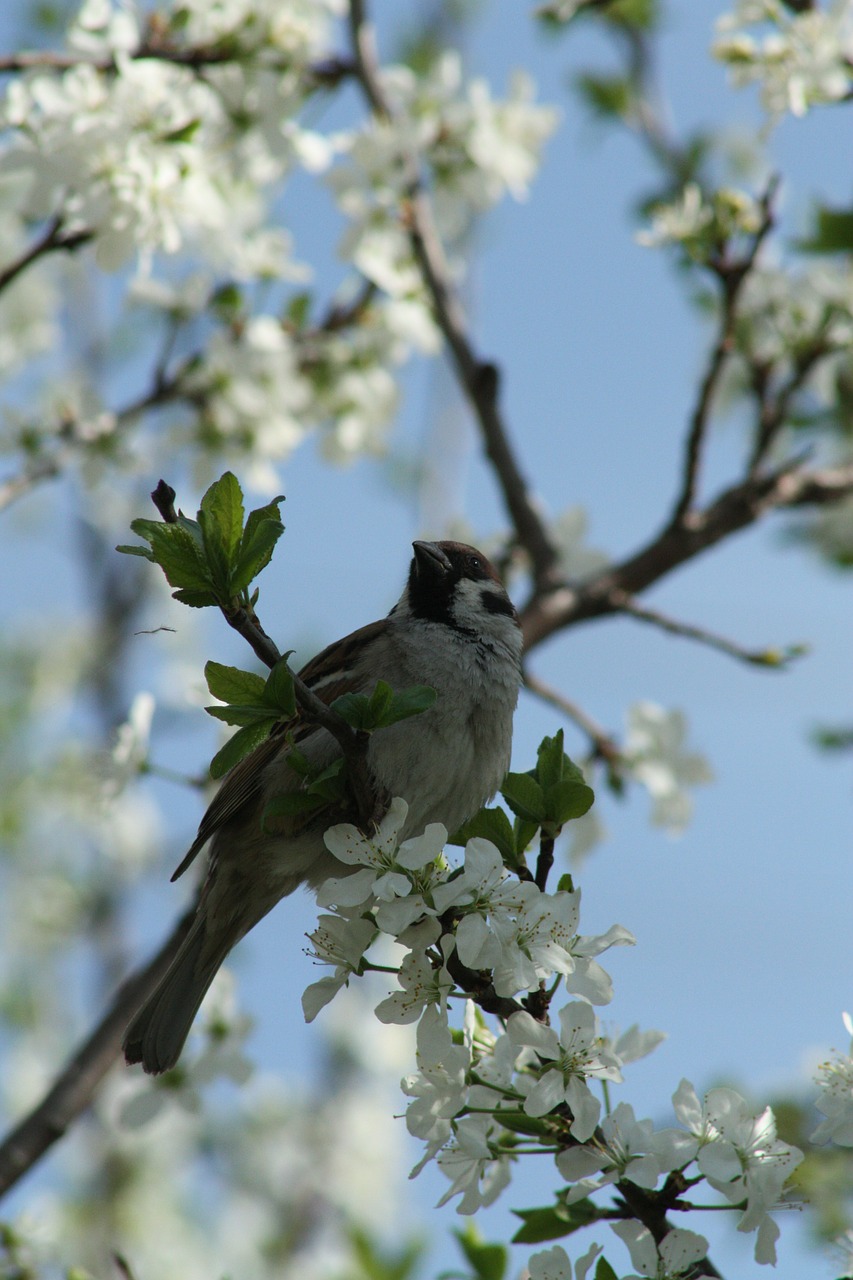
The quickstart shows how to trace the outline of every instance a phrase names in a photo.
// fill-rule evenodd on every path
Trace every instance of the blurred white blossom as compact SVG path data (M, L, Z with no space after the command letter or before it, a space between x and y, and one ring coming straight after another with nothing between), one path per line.
M815 1105L824 1117L812 1135L811 1141L821 1143L830 1140L840 1145L853 1147L853 1041L847 1054L837 1053L820 1065L817 1080L820 1092ZM844 1025L849 1034L853 1037L853 1018L848 1014L844 1014Z
M623 757L630 774L647 789L653 800L652 821L676 834L686 826L692 813L692 800L687 788L712 781L713 775L705 757L685 750L686 719L680 710L667 711L654 703L642 702L633 705L629 710Z
M719 35L713 46L714 54L729 66L734 84L742 85L755 83L759 86L763 105L773 119L788 112L800 117L817 104L839 102L847 97L853 84L853 13L847 0L833 0L824 7L808 7L797 13L782 0L739 0L733 12L718 19ZM755 35L747 29L759 27Z

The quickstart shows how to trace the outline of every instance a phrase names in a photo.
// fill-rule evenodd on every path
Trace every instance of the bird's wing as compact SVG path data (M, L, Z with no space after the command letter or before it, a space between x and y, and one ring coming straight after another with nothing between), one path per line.
M316 730L316 726L298 712L295 716L277 723L269 736L230 770L202 818L195 840L171 878L174 882L185 872L214 833L258 797L266 768L278 754ZM340 671L352 671L358 651L366 642L378 637L387 625L384 619L362 628L325 649L308 663L299 673L304 682L328 705L344 692L353 691L354 683L351 675L341 676ZM361 682L356 681L356 689L360 692ZM317 816L316 811L310 815L313 821Z

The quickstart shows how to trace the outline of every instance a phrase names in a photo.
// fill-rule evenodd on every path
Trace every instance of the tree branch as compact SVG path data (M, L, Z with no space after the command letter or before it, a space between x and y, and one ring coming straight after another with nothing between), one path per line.
M614 603L642 592L674 569L733 534L748 527L770 511L833 503L853 493L853 464L809 472L800 469L800 459L796 459L771 473L743 481L722 492L704 511L691 513L680 525L668 525L635 554L576 587L565 583L547 593L534 593L519 613L527 652L559 630L579 622L612 614L620 608Z
M779 648L767 648L759 650L750 650L727 638L708 629L679 621L659 611L640 604L635 598L616 588L611 594L611 600L615 609L637 619L651 624L670 634L698 641L703 644L749 664L771 669L782 669L793 659L805 653L808 647L802 643Z
M718 335L710 355L707 369L700 385L698 398L693 412L685 448L684 473L681 490L671 517L672 524L681 523L695 502L704 443L709 424L712 405L727 361L732 351L738 304L743 286L754 266L759 249L774 225L773 202L780 183L775 175L768 184L761 201L762 219L745 255L737 259L730 260L725 249L710 266L722 290Z
M380 818L387 803L387 797L376 795L367 767L368 735L357 732L311 690L301 677L287 666L293 681L296 700L308 720L325 729L338 743L345 760L348 780L356 803L360 826L367 833ZM270 669L281 660L280 651L265 631L253 610L236 603L219 607L228 624L247 641L259 659ZM174 506L175 490L162 479L151 494L152 501L166 523L177 523L178 515Z
M541 590L555 584L558 556L510 444L508 430L499 408L499 371L495 364L478 356L469 333L465 313L453 285L431 206L423 183L417 156L411 152L404 157L409 200L403 216L412 248L432 303L435 319L447 342L458 379L478 421L486 453L494 469L518 540L530 556L535 581ZM382 86L372 29L367 21L364 0L350 0L349 23L357 76L372 112L381 120L393 121L393 112Z
M78 53L46 50L20 52L0 57L0 74L20 73L35 70L63 72L82 65L91 66L104 73L114 73L119 69L115 56L91 57ZM166 62L194 69L225 64L241 60L241 56L231 47L201 46L182 48L161 40L146 40L124 56L133 61L146 59ZM340 57L332 57L307 66L306 75L322 87L332 87L355 72L351 60ZM293 61L283 58L275 61L264 61L264 67L273 70L292 71Z
M194 906L181 919L153 958L122 983L105 1015L67 1064L44 1099L20 1121L0 1146L0 1195L9 1190L67 1130L89 1105L99 1084L118 1056L122 1038L130 1019L165 974L194 919Z
M7 288L18 276L34 262L49 253L62 250L72 251L93 239L93 231L84 229L74 232L62 232L63 220L62 215L56 215L50 222L41 236L37 239L17 258L0 271L0 292Z
M618 775L620 770L621 754L619 745L615 738L604 729L575 702L531 672L525 664L523 671L523 681L526 689L559 711L574 723L590 740L593 758L602 760L607 766L611 776Z

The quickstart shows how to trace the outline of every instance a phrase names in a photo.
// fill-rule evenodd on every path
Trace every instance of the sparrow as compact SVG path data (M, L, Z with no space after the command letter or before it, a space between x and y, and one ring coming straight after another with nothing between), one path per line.
M371 693L381 678L397 691L423 684L434 688L438 698L427 711L372 733L367 748L367 769L377 794L406 799L409 808L400 840L420 834L429 823L441 823L453 834L495 794L509 768L513 719L520 683L522 638L516 610L488 558L474 547L451 541L416 541L407 584L389 614L328 646L300 671L301 678L328 705L345 692ZM305 785L288 760L294 745L312 764L324 769L340 756L340 746L329 733L296 712L229 772L203 817L193 843L172 879L183 873L207 844L208 864L193 923L166 975L133 1019L122 1043L126 1061L157 1075L176 1064L197 1011L217 971L234 945L277 904L302 884L314 889L331 877L352 873L327 850L322 835L335 822L354 820L354 812L328 808L305 815L264 816L270 802Z

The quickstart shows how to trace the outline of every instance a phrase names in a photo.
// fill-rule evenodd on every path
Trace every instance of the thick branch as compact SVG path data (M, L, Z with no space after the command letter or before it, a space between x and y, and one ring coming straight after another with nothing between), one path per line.
M470 337L466 316L452 282L430 202L423 184L417 155L410 154L405 157L409 198L404 217L412 248L432 303L435 319L446 340L459 381L472 406L482 434L486 453L494 468L518 540L530 555L536 584L542 589L554 584L558 556L510 444L509 433L498 404L499 374L496 365L479 356ZM372 30L367 21L363 0L350 0L349 21L358 79L372 111L380 119L391 120L394 115L381 83Z
M677 567L731 535L750 526L769 511L831 503L853 493L853 465L810 472L796 469L796 462L767 475L753 477L726 490L704 511L691 513L680 525L669 525L634 555L578 586L563 585L547 594L534 594L520 613L527 651L565 627L619 611L619 601L642 592Z
M0 1146L0 1195L9 1190L67 1130L89 1105L101 1081L118 1056L122 1037L133 1015L163 977L185 936L196 912L194 906L180 921L151 961L133 974L121 985L105 1015L67 1064L46 1096L30 1113L21 1120Z

